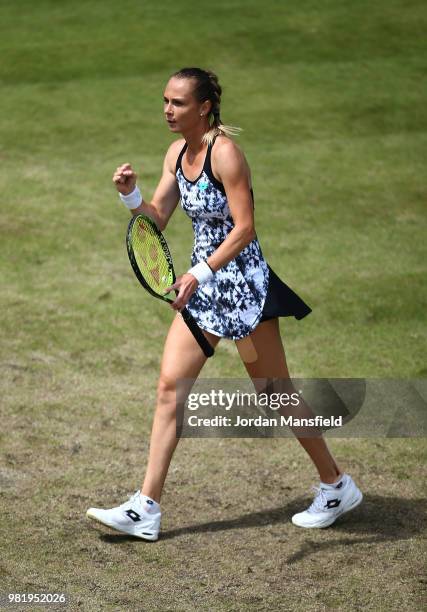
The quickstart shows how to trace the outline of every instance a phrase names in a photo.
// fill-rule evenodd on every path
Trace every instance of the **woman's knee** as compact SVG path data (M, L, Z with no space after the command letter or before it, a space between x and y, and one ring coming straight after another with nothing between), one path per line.
M161 373L158 381L157 390L157 407L167 411L171 411L175 412L176 408L176 380L169 377L163 373Z

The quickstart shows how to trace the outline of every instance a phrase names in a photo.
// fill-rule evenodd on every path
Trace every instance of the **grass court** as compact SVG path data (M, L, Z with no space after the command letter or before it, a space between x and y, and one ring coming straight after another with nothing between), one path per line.
M280 320L291 375L304 377L426 378L426 164L427 128L425 35L427 18L426 4L417 0L261 2L237 0L158 2L51 0L1 0L0 5L0 143L2 210L1 220L1 440L0 473L1 529L0 592L68 592L71 610L304 610L422 610L425 552L423 545L425 440L421 439L334 439L329 443L338 461L355 479L366 496L363 505L328 529L311 531L294 528L289 517L307 505L317 475L301 447L292 439L182 440L174 457L162 501L162 538L154 545L95 528L84 518L87 507L118 505L138 486L144 470L161 353L172 312L140 289L128 263L124 240L128 217L110 182L114 167L129 160L138 170L141 189L147 199L153 193L171 137L162 115L162 90L170 74L186 64L214 69L223 88L222 119L245 130L238 138L252 169L257 231L263 251L271 266L314 310L304 321ZM178 274L188 269L192 240L190 223L178 207L166 231ZM202 373L206 377L245 377L234 344L224 341Z

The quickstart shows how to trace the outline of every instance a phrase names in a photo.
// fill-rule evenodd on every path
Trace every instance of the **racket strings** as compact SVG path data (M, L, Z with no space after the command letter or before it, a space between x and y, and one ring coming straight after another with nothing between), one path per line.
M163 246L155 230L148 222L143 219L137 219L133 226L131 237L134 256L138 267L145 280L153 291L162 296L164 295L164 289L174 283L172 268L164 251Z

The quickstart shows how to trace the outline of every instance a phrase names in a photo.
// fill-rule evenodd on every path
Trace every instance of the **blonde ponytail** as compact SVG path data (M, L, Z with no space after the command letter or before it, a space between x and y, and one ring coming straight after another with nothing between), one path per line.
M222 123L218 115L218 119L211 112L209 118L210 127L209 131L204 134L202 138L202 142L208 145L212 144L216 136L223 135L231 138L231 137L239 135L242 130L242 128L234 126L226 125Z

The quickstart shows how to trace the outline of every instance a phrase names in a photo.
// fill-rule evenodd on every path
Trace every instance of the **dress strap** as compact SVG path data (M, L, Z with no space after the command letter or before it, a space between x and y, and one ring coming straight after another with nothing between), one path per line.
M203 170L207 173L210 178L213 176L211 164L211 155L213 146L216 140L217 136L215 136L211 144L208 145L208 147L205 159Z
M180 168L182 170L181 166L182 158L187 148L187 142L185 142L185 143L179 154L178 158L177 159L175 173L176 174Z
M208 148L205 160L203 169L206 174L209 178L213 185L219 189L223 195L226 195L225 189L223 184L215 178L213 174L211 162L211 155L213 146L217 137L216 135L213 140L212 144L208 145Z

